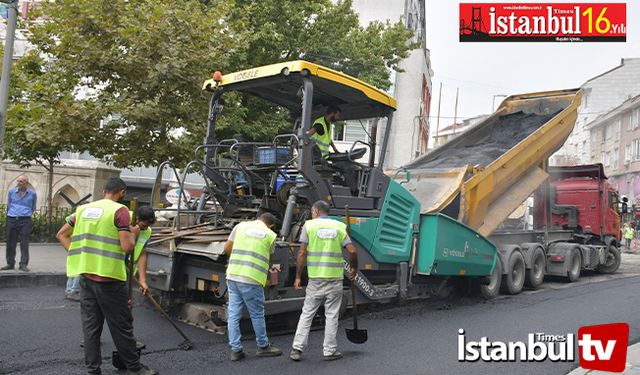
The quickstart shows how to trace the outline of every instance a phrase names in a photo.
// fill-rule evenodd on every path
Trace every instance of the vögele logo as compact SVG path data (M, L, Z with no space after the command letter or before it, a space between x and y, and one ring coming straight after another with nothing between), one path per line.
M578 331L578 342L580 357L580 366L586 369L614 372L622 372L625 370L629 332L629 326L625 323L615 323L611 324L588 326L581 327Z

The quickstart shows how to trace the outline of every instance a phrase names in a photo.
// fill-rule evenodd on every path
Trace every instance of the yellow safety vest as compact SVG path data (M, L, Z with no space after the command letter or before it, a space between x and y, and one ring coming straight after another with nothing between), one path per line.
M316 132L310 137L315 141L319 148L322 156L325 159L329 157L330 150L331 136L331 126L327 124L323 116L315 120L313 124L322 124L324 131L323 136Z
M239 223L236 227L235 232L235 236L227 270L227 275L243 276L252 279L260 284L265 287L268 274L270 251L274 241L277 237L276 233L271 230L260 220Z
M346 224L335 220L320 218L307 221L305 224L309 242L307 254L307 267L309 278L318 278L341 279L343 276L344 261L342 255L342 243L346 237Z
M630 227L629 227L625 229L625 233L624 235L625 239L633 239L634 233L634 229Z
M67 276L75 276L86 273L102 276L124 281L127 279L125 264L125 254L120 245L119 233L114 223L115 215L118 210L125 206L107 199L104 199L81 206L75 211L75 223L67 258Z

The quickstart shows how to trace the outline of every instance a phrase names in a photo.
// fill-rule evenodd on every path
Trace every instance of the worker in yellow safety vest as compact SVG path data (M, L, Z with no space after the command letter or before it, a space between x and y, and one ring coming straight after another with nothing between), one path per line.
M630 251L631 244L633 240L635 232L632 226L628 223L626 223L625 226L624 230L624 234L626 249Z
M103 199L80 206L59 231L57 235L58 240L67 252L67 276L80 276L81 315L84 340L85 363L90 374L100 374L102 358L100 347L100 338L105 318L112 337L121 359L127 368L127 374L157 374L157 372L141 364L133 334L133 320L128 304L129 298L126 284L127 276L125 264L126 254L135 250L135 239L131 232L131 222L128 208L118 202L124 198L127 186L122 179L113 177L108 180L103 191Z
M276 223L276 219L271 213L263 213L254 221L241 222L234 227L227 241L224 246L224 250L229 259L226 274L226 284L229 295L228 306L228 327L229 343L231 350L230 357L232 361L238 361L245 357L241 341L240 323L244 304L246 306L250 316L256 338L257 348L256 355L263 357L282 355L282 350L271 345L267 336L264 312L264 291L270 267L270 258L274 251L276 235L272 230Z
M322 158L328 158L330 154L329 147L333 148L334 152L339 152L332 140L332 131L331 127L334 122L340 120L341 112L340 108L336 106L329 106L326 111L326 114L316 119L307 134L309 135L311 139L315 141L320 151Z
M312 321L319 307L324 303L325 315L325 329L323 347L323 360L333 360L341 358L342 354L337 349L337 334L339 313L342 300L344 263L341 248L346 247L349 259L349 279L354 280L358 267L357 251L346 231L346 225L340 221L334 220L328 217L330 205L326 202L321 200L314 203L311 210L312 220L307 221L302 228L300 238L301 245L297 257L296 277L294 283L295 289L302 289L301 283L302 271L306 262L309 280L307 285L305 301L297 327L290 355L291 360L300 361L302 353L307 346L309 333Z
M141 287L140 288L142 293L145 294L148 292L148 287L146 281L147 251L145 251L146 245L152 234L151 225L155 224L156 219L155 214L152 208L148 206L143 206L138 209L136 222L134 226L131 227L131 231L136 238L136 241L134 251L134 275L138 272Z

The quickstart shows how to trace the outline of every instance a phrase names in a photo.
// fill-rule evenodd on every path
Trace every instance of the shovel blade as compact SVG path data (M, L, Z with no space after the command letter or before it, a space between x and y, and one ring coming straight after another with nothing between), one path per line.
M368 339L368 335L367 330L357 329L346 329L346 335L348 340L353 343L357 344L361 344L365 343Z

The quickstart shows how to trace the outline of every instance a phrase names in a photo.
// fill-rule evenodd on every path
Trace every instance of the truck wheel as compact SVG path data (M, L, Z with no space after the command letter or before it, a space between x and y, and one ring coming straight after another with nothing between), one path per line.
M507 271L505 277L505 282L503 285L503 291L508 294L518 294L522 289L524 285L526 269L524 258L520 251L513 251L509 259Z
M581 258L578 250L575 249L571 251L568 273L567 275L569 282L575 282L579 279L581 271Z
M492 299L498 296L500 290L502 279L502 267L500 258L497 254L496 264L492 273L489 277L490 280L488 284L484 285L480 285L480 292L482 296L486 299Z
M607 274L611 274L615 273L618 269L621 263L621 256L620 251L615 245L610 245L608 248L607 256L604 264L600 264L597 269L600 273Z
M532 261L531 268L527 270L525 282L527 286L531 288L536 289L541 285L544 279L546 261L544 252L540 248L536 248L533 253L531 259Z

